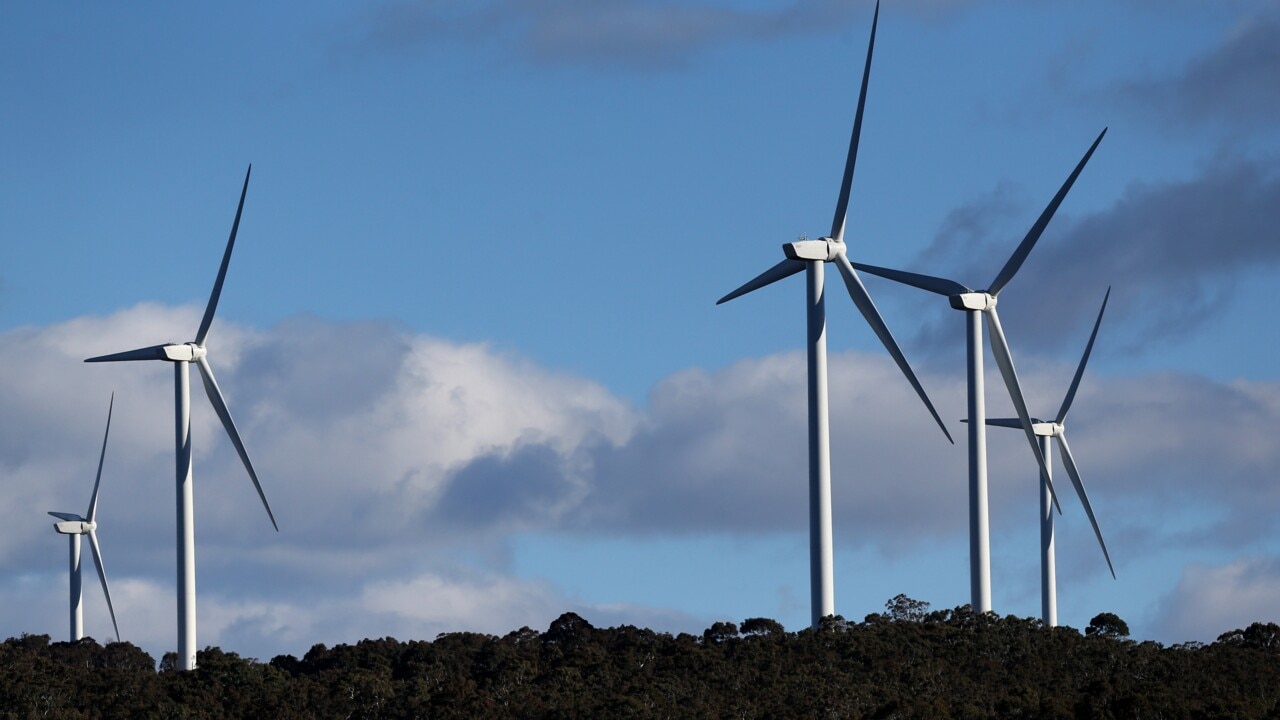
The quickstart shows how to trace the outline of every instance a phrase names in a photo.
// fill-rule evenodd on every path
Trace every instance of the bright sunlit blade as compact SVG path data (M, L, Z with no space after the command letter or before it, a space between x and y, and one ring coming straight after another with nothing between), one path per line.
M164 350L165 345L159 345L89 358L84 361L92 363L103 362L161 360L166 360L167 356Z
M224 398L206 358L202 357L196 360L208 396L232 443L240 457L267 512L274 528L278 531L278 526L255 471L236 427L232 419Z
M1007 342L994 307L986 311L990 334L993 354L1019 418L1020 425L1027 438L1040 469L1041 475L1048 487L1055 506L1061 514L1062 510L1044 458L1032 427L1032 422L1021 390Z
M252 167L250 164L246 174L233 224L218 274L205 312L195 338L195 345L203 347L215 314L232 253L239 226Z
M853 179L862 125L877 24L878 20L879 2L877 2L875 10L856 112L841 186L832 226L831 237L839 241L843 241L847 216L847 210Z
M1056 418L1056 422L1060 424L1064 422L1078 389L1084 371L1092 350L1109 297L1111 288L1109 286L1085 349L1061 408Z
M102 556L95 531L90 530L88 534L89 543L97 571L104 593L108 606L117 640L120 641L120 635L112 601L108 585Z
M803 270L805 266L803 261L788 259L780 262L717 301L717 305L721 304L795 274Z
M921 399L948 440L954 445L954 441L888 328L854 269L845 255L842 253L837 256L836 262L852 300Z
M1003 427L1007 428L1020 429L1024 426L1019 418L987 418L984 423L988 426ZM962 422L967 422L967 420L962 420ZM1033 423L1036 420L1032 418Z
M1085 510L1094 531L1114 580L1117 577L1106 545L1080 476L1078 469L1064 435L1058 435L1057 439L1059 444L1065 467Z
M860 263L851 263L852 267L858 270L941 295L948 296L971 292L971 289L951 280L920 274Z
M112 393L106 426L95 483L87 515L87 519L90 523L95 521L100 483L109 433L114 401L114 393Z
M988 290L989 294L996 295L1012 279L1031 251L1100 142L1107 132L1105 127L1055 196L1039 217L995 279Z

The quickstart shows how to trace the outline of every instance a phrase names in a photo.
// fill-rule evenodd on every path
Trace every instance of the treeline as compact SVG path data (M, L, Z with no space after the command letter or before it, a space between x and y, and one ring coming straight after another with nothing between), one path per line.
M1222 635L1215 643L1174 645L1130 641L1123 621L1111 614L1098 615L1083 634L1069 627L1047 628L1036 620L971 613L968 607L931 612L926 604L899 596L858 624L832 616L817 630L786 632L778 622L762 618L716 623L701 635L659 633L630 626L599 629L571 612L561 616L543 633L525 627L501 637L472 633L443 633L434 641L365 640L353 645L315 646L301 658L285 655L264 663L212 648L199 654L195 672L175 672L171 653L159 663L130 643L53 643L46 635L25 635L0 644L0 718L800 718L1280 718L1280 626L1260 623Z

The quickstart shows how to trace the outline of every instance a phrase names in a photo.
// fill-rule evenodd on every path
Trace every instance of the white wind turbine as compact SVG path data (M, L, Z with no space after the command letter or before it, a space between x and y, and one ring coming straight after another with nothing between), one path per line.
M51 511L47 514L61 520L53 525L56 531L69 537L70 555L70 638L73 643L83 638L83 615L81 561L81 536L87 535L97 571L106 599L118 642L120 637L96 532L96 516L100 484L114 400L114 392L110 402L106 428L94 487L87 513L84 517L75 514Z
M1096 518L1065 436L1065 420L1075 396L1097 335L1110 292L1108 288L1091 334L1079 364L1060 409L1052 422L1031 418L1032 431L1039 440L1041 452L1044 456L1047 468L1051 473L1051 439L1056 438L1062 455L1063 463L1090 521L1113 578L1115 571ZM1056 581L1053 517L1048 485L1042 481L1040 487L1042 617L1045 624L1052 627L1057 625ZM986 425L1013 428L1024 428L1019 418L986 419Z
M195 668L196 640L195 548L194 543L192 455L190 440L190 409L189 364L194 363L198 366L208 398L239 455L276 531L278 526L207 359L205 344L224 282L240 221L251 170L251 164L246 175L231 232L211 296L194 341L182 344L170 343L87 359L86 362L161 360L174 363L175 376L176 430L178 629L178 659L180 669L189 670Z
M807 271L807 319L809 467L811 598L811 623L816 628L822 618L834 614L833 566L827 372L825 329L824 268L826 262L834 262L841 273L853 302L896 362L949 440L950 436L847 257L844 239L847 211L860 135L879 10L877 2L858 103L842 182L830 236L814 240L801 240L782 245L786 259L720 299L720 304L802 271Z
M984 388L981 317L985 315L990 331L992 352L1028 440L1054 504L1058 503L1044 458L1032 428L1007 342L1001 327L996 309L998 294L1015 275L1106 133L1105 127L998 274L987 290L977 291L952 280L857 263L852 264L857 269L948 297L952 308L965 312L967 327L967 347L971 596L972 609L979 612L991 612L989 524L988 516Z

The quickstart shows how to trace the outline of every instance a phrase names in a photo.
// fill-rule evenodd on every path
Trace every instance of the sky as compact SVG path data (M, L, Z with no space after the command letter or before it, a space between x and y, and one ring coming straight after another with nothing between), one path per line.
M796 277L718 307L715 300L781 259L782 243L826 234L839 187L874 6L863 0L516 0L332 2L307 5L7 4L0 8L0 118L5 146L0 218L0 636L67 633L67 548L46 512L87 509L112 392L116 402L102 478L98 531L122 636L158 657L176 646L172 378L159 363L83 365L93 355L194 337L221 258L245 171L254 168L234 255L207 348L281 530L276 533L197 382L192 390L199 642L260 659L370 637L428 640L451 630L501 634L573 611L595 623L698 633L715 621L769 616L798 631L809 615L803 281ZM1272 314L1280 256L1280 10L1270 0L1022 2L1007 0L886 0L882 6L846 236L852 260L937 275L984 288L1103 127L1108 133L1026 263L1000 296L1001 315L1033 415L1057 411L1107 287L1112 298L1066 427L1117 572L1112 580L1078 501L1065 482L1057 539L1060 622L1082 629L1099 612L1116 612L1141 640L1204 641L1255 621L1280 621L1280 347ZM873 276L863 279L959 445L949 445L838 286L828 299L837 613L857 621L900 592L947 609L969 602L963 324L941 299ZM1039 615L1037 476L1018 433L989 434L993 607L1000 614ZM86 633L104 642L113 633L86 555ZM988 354L988 415L1012 414Z

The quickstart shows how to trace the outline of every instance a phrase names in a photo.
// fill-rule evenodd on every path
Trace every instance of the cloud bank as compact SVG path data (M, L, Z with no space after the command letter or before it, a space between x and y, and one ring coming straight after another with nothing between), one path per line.
M1264 5L1262 10L1238 24L1215 48L1193 59L1177 72L1160 75L1155 74L1122 82L1115 90L1121 100L1145 112L1156 111L1163 122L1176 127L1213 123L1246 130L1272 129L1280 112L1280 97L1273 90L1276 78L1280 76L1280 14L1273 5Z
M590 380L548 370L486 345L453 343L377 323L336 323L295 317L265 332L218 322L210 339L211 359L282 528L276 535L198 386L193 392L201 641L259 656L370 636L429 637L446 630L500 631L544 624L568 608L602 623L626 622L695 631L701 621L677 608L591 604L541 579L511 571L511 538L532 532L580 538L727 536L753 538L806 532L804 356L794 353L743 361L719 370L686 369L658 383L644 408L633 407ZM87 504L110 391L118 394L104 472L99 531L125 637L159 654L170 641L173 512L172 383L168 364L83 365L82 357L152 342L197 323L197 309L141 305L118 313L1 333L0 461L9 491L0 498L0 594L9 608L0 633L65 632L65 547L43 512ZM1071 419L1072 442L1105 532L1117 539L1118 572L1132 570L1148 548L1191 547L1236 552L1274 542L1271 519L1280 511L1280 487L1271 480L1280 452L1266 430L1280 423L1280 383L1221 383L1170 373L1118 378L1086 375ZM889 359L851 351L831 356L834 498L840 542L911 562L913 552L964 536L967 521L964 446L948 446ZM1019 435L991 436L992 517L1030 517L1036 498L1031 458ZM1055 409L1074 368L1058 364L1024 371L1031 406ZM946 418L962 414L963 378L927 372L921 378ZM1191 582L1172 589L1165 624L1185 628L1179 608L1195 604ZM91 635L106 622L96 588L86 583ZM1165 517L1203 511L1210 520L1193 527L1166 523ZM991 415L1005 412L992 376ZM1251 565L1240 571L1240 583L1266 576ZM1066 512L1080 512L1064 483Z

